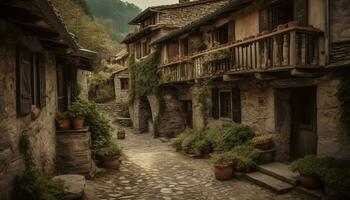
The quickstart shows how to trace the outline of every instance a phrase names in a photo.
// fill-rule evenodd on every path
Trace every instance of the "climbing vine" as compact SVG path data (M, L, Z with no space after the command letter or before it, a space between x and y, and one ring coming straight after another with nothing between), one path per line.
M207 99L208 99L208 93L211 82L211 79L200 79L197 86L196 95L195 94L198 103L199 103L201 113L203 114L204 120L204 127L206 127L208 123L208 111L209 107Z
M347 76L343 76L341 79L340 83L338 86L338 90L337 94L340 104L339 115L340 113L340 120L344 128L350 136L350 80Z
M159 76L157 68L159 61L160 56L160 52L157 48L154 52L143 60L136 62L134 55L129 56L128 64L130 80L129 97L129 103L132 104L136 98L141 98L139 97L145 96L156 91L159 86Z

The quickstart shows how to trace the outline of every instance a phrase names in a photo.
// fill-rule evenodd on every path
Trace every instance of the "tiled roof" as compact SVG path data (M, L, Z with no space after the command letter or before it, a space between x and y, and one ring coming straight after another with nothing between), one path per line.
M172 4L168 5L155 6L147 8L138 15L131 21L128 23L131 25L137 25L140 21L141 20L153 13L171 9L179 8L184 7L192 6L206 3L211 2L224 1L222 0L197 0L195 1L191 1L183 3Z
M201 26L212 20L214 20L218 18L222 15L226 13L235 11L240 9L244 6L247 5L253 1L254 0L231 0L230 2L213 12L199 19L188 24L183 27L168 34L153 42L153 44L155 44L160 43L183 34Z

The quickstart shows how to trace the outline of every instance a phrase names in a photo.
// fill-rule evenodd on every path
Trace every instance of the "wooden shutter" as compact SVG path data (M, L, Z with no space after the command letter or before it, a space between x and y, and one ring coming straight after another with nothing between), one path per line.
M23 116L31 113L32 97L32 75L31 77L32 71L32 63L33 57L31 53L27 50L23 48L19 48L17 51L17 84L17 112L18 116Z
M39 79L39 95L40 99L39 100L39 104L40 108L42 108L46 106L46 72L45 57L43 54L39 54L38 56L39 74L38 73Z
M306 0L294 0L294 20L298 21L299 25L304 26L308 25L308 1Z
M264 10L260 10L259 13L259 32L268 31L269 29L269 22L268 24L269 19L268 14L268 10L266 9L262 9Z
M240 89L238 88L233 88L232 91L232 120L237 123L241 123L241 102Z
M228 24L228 41L230 42L235 41L235 23L234 21L230 21Z
M213 88L215 89L212 89L212 116L214 119L218 119L219 117L219 90L217 88Z

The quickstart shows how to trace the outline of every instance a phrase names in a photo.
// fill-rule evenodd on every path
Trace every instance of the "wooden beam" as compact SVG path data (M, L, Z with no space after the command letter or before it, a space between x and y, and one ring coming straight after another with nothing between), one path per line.
M230 82L238 81L242 81L244 78L241 77L243 76L228 75L223 75L223 81Z
M21 20L34 22L39 21L43 19L40 15L37 15L25 8L19 7L13 4L11 4L7 2L0 2L0 18L6 19L11 20L9 19L17 20Z
M255 78L259 80L272 80L277 79L281 77L281 74L279 73L254 73Z
M315 77L319 77L323 74L323 70L314 70L298 69L293 69L291 70L291 74L292 76L305 77L313 78Z
M58 33L48 29L41 27L33 25L22 23L23 24L18 24L18 25L21 29L24 35L40 38L55 39L59 37L60 36Z

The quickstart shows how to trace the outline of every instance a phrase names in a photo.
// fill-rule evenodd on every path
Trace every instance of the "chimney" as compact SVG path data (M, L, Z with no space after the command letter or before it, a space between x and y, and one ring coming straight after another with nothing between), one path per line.
M179 0L180 5L182 3L186 3L191 1L189 0Z

